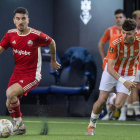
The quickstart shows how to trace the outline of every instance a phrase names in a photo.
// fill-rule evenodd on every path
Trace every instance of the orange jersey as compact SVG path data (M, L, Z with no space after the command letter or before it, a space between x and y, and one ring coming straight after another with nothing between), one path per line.
M121 29L118 29L116 25L114 26L113 26L107 29L104 34L102 38L101 37L101 41L105 43L113 37L116 36L116 35L121 33Z
M113 59L115 60L114 67L115 71L121 75L122 76L129 76L136 75L138 63L140 50L140 34L137 34L135 38L135 42L131 45L128 45L124 44L123 37L122 39L122 34L120 34L112 38L110 42L110 46L108 50L106 58ZM107 59L105 59L103 63L103 70L107 70Z
M139 59L138 70L140 70L140 56ZM140 34L140 29L137 29L137 34Z

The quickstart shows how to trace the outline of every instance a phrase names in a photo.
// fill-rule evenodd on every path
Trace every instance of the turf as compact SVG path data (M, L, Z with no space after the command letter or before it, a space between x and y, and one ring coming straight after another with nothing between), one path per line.
M84 135L88 124L89 122L89 118L85 119L77 118L48 118L30 117L25 117L23 118L27 129L27 133L25 135L13 136L8 137L9 140L94 140L136 140L140 139L140 122L132 121L118 122L120 121L98 121L96 130L95 131L95 135L93 136L86 136ZM40 133L43 127L44 122L47 122L49 131L48 130L48 135L40 135ZM2 118L11 120L10 117L0 117L1 120Z

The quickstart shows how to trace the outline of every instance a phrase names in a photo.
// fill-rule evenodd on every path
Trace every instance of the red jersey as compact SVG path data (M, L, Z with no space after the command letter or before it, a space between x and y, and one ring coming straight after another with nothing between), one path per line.
M41 47L39 46L47 46L51 43L52 39L52 38L45 34L40 31L30 28L30 32L28 34L24 35L20 35L17 33L17 29L13 29L8 31L5 35L1 42L0 41L0 46L7 50L9 46L10 47L12 48L15 61L15 67L14 71L16 74L20 74L22 75L27 74L25 75L30 75L34 76L37 80L40 80L41 78L41 68L42 62Z
M108 52L106 58L114 59L115 60L114 67L115 71L121 75L123 76L126 75L124 76L129 76L136 75L138 63L140 50L140 36L138 33L135 38L135 42L131 45L128 45L124 44L124 42L121 34L118 35L112 38L111 43L110 41L110 46L108 50ZM106 70L107 68L107 61L104 61L103 64L104 68L102 69Z

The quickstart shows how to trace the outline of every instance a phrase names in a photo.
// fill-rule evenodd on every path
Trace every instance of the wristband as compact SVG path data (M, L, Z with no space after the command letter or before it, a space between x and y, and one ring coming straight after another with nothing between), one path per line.
M117 80L123 84L123 83L127 80L121 77Z

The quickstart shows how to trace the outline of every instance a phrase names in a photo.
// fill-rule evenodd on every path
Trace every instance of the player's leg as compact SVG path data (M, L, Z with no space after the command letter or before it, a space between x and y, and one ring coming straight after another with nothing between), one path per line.
M131 119L132 121L133 117L133 110L135 113L136 118L135 119L139 121L140 119L140 108L139 101L139 97L138 93L139 95L139 90L140 76L140 70L137 70L137 74L136 74L134 82L136 82L137 83L136 88L133 89L130 97L128 100L128 104L127 115L128 119Z
M104 105L105 105L106 102L110 92L106 91L100 91L100 94L98 100L94 103L92 113L91 111L91 116L89 126L88 124L87 133L86 131L85 135L94 135L94 129L96 128L96 124L100 114L102 110Z
M26 128L24 124L23 124L21 111L20 110L20 104L19 100L17 96L22 95L24 93L23 89L21 85L17 83L14 84L7 89L6 93L7 99L6 103L8 110L10 109L12 110L13 118L13 134L15 135L19 134L23 134L26 133Z
M126 117L127 105L127 100L124 105L121 109L121 111L120 115L118 119L120 121L126 121ZM111 93L110 93L106 103L106 107L107 113L101 120L109 120L112 119L108 116L110 115L108 115L110 110L109 109L109 105L110 103L109 102L110 98L113 94L112 90Z
M93 106L93 111L92 109L91 115L90 122L87 128L87 133L86 131L85 135L94 135L94 129L95 131L97 121L102 110L103 106L106 102L110 92L113 88L117 82L117 80L113 77L106 71L104 71L102 75L102 76L99 89L100 89L100 94L98 99Z
M128 98L127 112L127 120L133 120L134 118L133 119L133 114L134 110L133 109L133 104L132 106L133 102L132 97L133 91L133 89L129 97Z
M14 113L14 117L18 118L17 117L17 116L20 117L20 112L19 111L20 109L16 107L16 106L20 105L19 100L17 96L22 95L24 92L22 86L17 83L16 83L12 85L7 89L6 93L7 99L6 105L7 104L8 109L10 109L15 110L13 111L17 113ZM9 105L10 102L10 107Z
M127 105L128 104L127 99L124 105L121 109L121 111L120 115L118 119L120 121L126 121L126 117Z
M124 105L128 97L128 95L124 93L120 92L119 93L118 91L117 96L115 94L111 96L110 101L110 109L109 116L110 118L114 116L116 109L121 109Z
M110 116L111 118L114 114L113 115L114 111L113 109L112 111L112 107L114 109L115 108L119 109L123 107L128 97L129 97L131 93L132 92L128 90L122 83L118 81L116 86L117 94L117 98L115 95L110 98ZM135 77L133 76L125 76L124 78L129 81L133 81Z
M128 97L128 95L120 92L118 92L116 98L115 100L114 98L115 105L117 109L119 109L123 107Z
M13 73L9 81L8 86L9 87L14 84L18 82L18 80L17 76ZM13 118L13 113L15 112L11 109L10 105L10 101L8 99L6 102L6 106L8 110L11 117Z
M6 101L6 106L9 112L11 117L14 118L14 110L12 110L10 106L10 103L7 99ZM22 112L20 116L21 116L22 119Z
M6 106L8 110L11 117L13 118L13 111L10 106L10 103L7 99L6 102Z
M28 92L34 88L37 87L40 82L40 81L39 81L32 76L24 75L26 76L20 77L21 79L20 78L18 84L20 85L20 89L21 89L18 95L16 94L18 97L22 97L22 95L27 95ZM18 129L16 129L14 135L25 134L26 132L26 128L23 122L23 121L19 121L19 122L21 122L20 125L21 126L16 128ZM16 119L15 124L17 127L18 121L18 119L17 121ZM12 109L11 105L10 103L10 106ZM39 79L41 80L41 78Z
M100 120L109 120L110 119L108 115L109 109L109 100L113 93L113 91L111 91L107 100L106 104L106 108L107 114Z
M138 96L139 90L139 82L137 82L136 89L135 87L132 91L132 99L133 103L132 104L134 111L135 115L135 119L138 121L140 121L140 111L139 98L139 94Z

